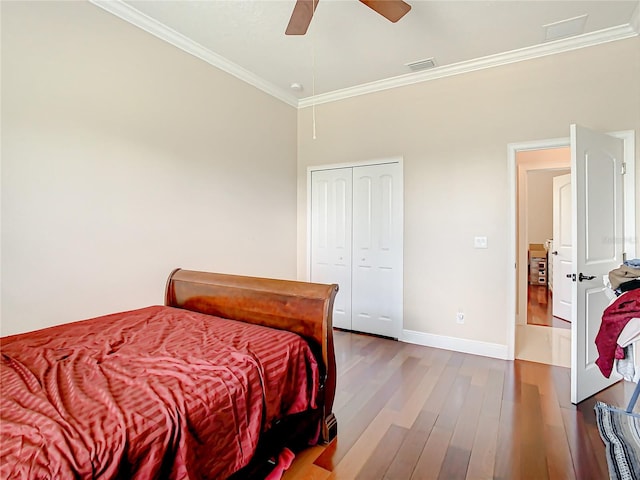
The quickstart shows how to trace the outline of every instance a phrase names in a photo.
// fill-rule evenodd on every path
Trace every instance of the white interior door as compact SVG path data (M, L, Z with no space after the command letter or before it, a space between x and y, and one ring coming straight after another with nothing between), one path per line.
M597 133L572 124L571 133L573 202L575 206L572 224L573 251L572 316L571 401L577 403L616 382L618 377L605 378L595 364L598 355L594 341L600 326L602 314L609 302L604 293L603 276L622 263L624 242L623 207L623 141L608 135Z
M553 177L553 249L550 260L553 264L551 269L553 277L552 315L571 322L572 288L572 231L571 227L572 215L571 174Z
M320 283L336 283L340 286L334 302L333 325L337 328L352 329L351 298L351 285L352 219L352 168L342 168L338 169L313 171L311 175L311 248L310 281Z
M352 324L354 330L397 338L400 336L402 321L402 287L403 283L402 268L403 211L402 200L402 171L399 163L383 164L358 167L353 168L353 261L352 284Z

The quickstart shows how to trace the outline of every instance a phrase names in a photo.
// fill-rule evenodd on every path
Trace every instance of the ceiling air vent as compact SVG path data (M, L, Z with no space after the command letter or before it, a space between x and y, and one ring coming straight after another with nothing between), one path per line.
M405 64L405 66L409 67L411 71L415 71L413 72L435 68L436 64L434 58L425 59Z
M542 26L545 33L545 41L551 41L578 35L583 34L588 15L584 15L557 22L548 24Z

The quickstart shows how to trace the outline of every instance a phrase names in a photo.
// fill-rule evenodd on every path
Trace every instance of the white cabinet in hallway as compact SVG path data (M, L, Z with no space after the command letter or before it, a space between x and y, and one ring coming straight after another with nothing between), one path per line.
M312 282L329 283L338 283L340 287L334 306L334 326L342 328L398 338L402 327L402 304L403 284L402 269L403 221L402 166L399 161L369 165L362 165L311 171L311 241L310 278Z

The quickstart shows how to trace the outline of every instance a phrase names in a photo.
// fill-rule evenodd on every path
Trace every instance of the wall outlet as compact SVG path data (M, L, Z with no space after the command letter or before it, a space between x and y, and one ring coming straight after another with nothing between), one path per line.
M474 248L479 249L484 249L488 248L488 241L486 236L478 236L474 237Z
M459 324L464 324L464 313L462 312L458 312L456 315L456 322Z

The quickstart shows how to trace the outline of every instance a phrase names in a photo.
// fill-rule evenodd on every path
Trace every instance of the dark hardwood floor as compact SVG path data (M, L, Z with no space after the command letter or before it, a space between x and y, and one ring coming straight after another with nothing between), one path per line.
M527 324L543 326L548 326L558 328L571 329L571 323L552 315L552 294L546 286L532 285L528 285L528 292L527 315Z
M299 453L283 479L288 480L369 479L484 479L558 479L599 480L608 478L604 448L595 423L594 404L597 399L619 406L626 406L633 390L634 384L621 382L576 406L569 402L570 377L568 369L524 361L506 361L408 344L365 335L336 331L335 338L338 369L338 387L334 411L338 420L338 438L327 447L314 447Z

